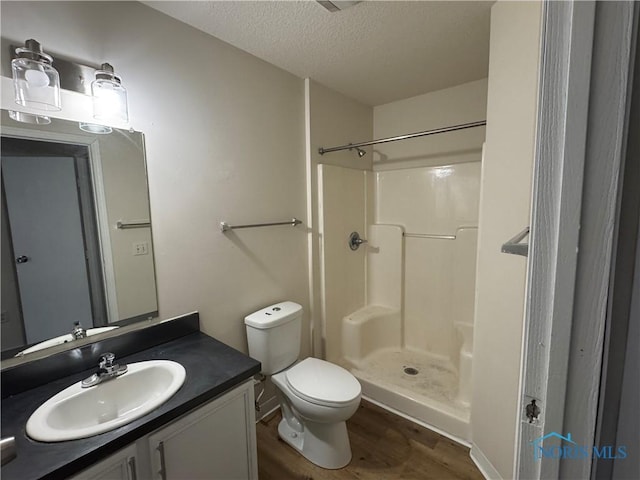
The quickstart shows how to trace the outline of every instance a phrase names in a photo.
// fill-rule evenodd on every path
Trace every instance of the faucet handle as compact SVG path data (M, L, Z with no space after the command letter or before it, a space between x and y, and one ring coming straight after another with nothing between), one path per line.
M98 371L82 381L81 384L82 388L86 388L94 386L106 380L112 379L127 373L128 369L127 365L119 365L115 363L115 354L108 352L101 355L99 361L99 366Z
M115 354L108 352L106 353L105 353L100 356L99 367L104 369L108 369L113 367L113 363L115 359Z
M71 334L74 340L76 340L87 337L87 333L86 330L82 327L79 321L78 321L74 323L74 326L71 332Z

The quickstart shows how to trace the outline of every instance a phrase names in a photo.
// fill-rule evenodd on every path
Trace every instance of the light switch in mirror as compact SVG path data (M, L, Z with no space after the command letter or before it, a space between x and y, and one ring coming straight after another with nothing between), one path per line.
M155 271L143 133L114 129L108 134L97 134L80 130L78 123L56 119L46 126L15 122L2 110L1 164L2 174L1 219L2 317L1 329L2 357L8 358L30 346L71 333L77 321L85 329L124 325L158 316Z

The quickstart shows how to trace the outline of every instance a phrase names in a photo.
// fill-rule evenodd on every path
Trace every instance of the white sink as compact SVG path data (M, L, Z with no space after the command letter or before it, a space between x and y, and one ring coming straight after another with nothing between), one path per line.
M129 364L127 373L89 388L82 388L79 381L49 399L32 414L27 423L26 428L27 433L32 439L45 442L56 442L84 438L109 431L124 425L150 412L164 403L177 392L184 382L186 374L184 367L178 363L166 360L155 360Z
M70 333L65 335L59 336L36 344L16 354L18 356L30 353L65 343L70 342L74 340L73 336ZM91 328L86 330L86 335L91 336L118 328L117 326L112 326L108 327L103 327Z

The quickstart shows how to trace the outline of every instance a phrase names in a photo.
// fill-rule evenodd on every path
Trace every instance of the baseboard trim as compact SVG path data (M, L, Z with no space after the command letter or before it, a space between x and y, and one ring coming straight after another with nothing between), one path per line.
M401 417L437 433L447 438L468 448L472 446L469 442L461 438L451 434L443 430L428 423L415 418L385 404L371 398L362 394L362 398L373 404L378 406Z
M503 480L503 478L484 454L474 443L471 446L470 456L472 460L485 478L489 480Z

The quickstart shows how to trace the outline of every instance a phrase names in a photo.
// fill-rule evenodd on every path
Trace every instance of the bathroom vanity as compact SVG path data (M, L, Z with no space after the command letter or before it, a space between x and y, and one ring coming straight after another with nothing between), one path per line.
M119 362L129 364L150 360L172 360L181 364L187 372L184 384L170 399L148 414L116 429L83 439L49 443L33 441L25 432L26 422L36 409L51 397L95 371L93 367L34 386L19 392L18 377L33 376L33 371L19 372L3 372L3 395L10 395L2 400L2 438L13 436L16 440L17 457L2 467L1 474L4 479L70 478L75 479L152 479L227 478L250 479L257 478L257 460L252 376L260 371L260 363L224 344L194 329L162 324L139 332L113 338L71 350L68 355L91 360L98 354L113 350ZM197 324L197 314L190 314L190 321ZM50 357L39 361L55 363L56 359ZM144 348L132 353L138 345Z
M257 469L254 408L253 401L253 381L248 381L185 415L177 420L162 427L72 477L73 480L100 480L171 479L180 480L190 478L257 479Z

